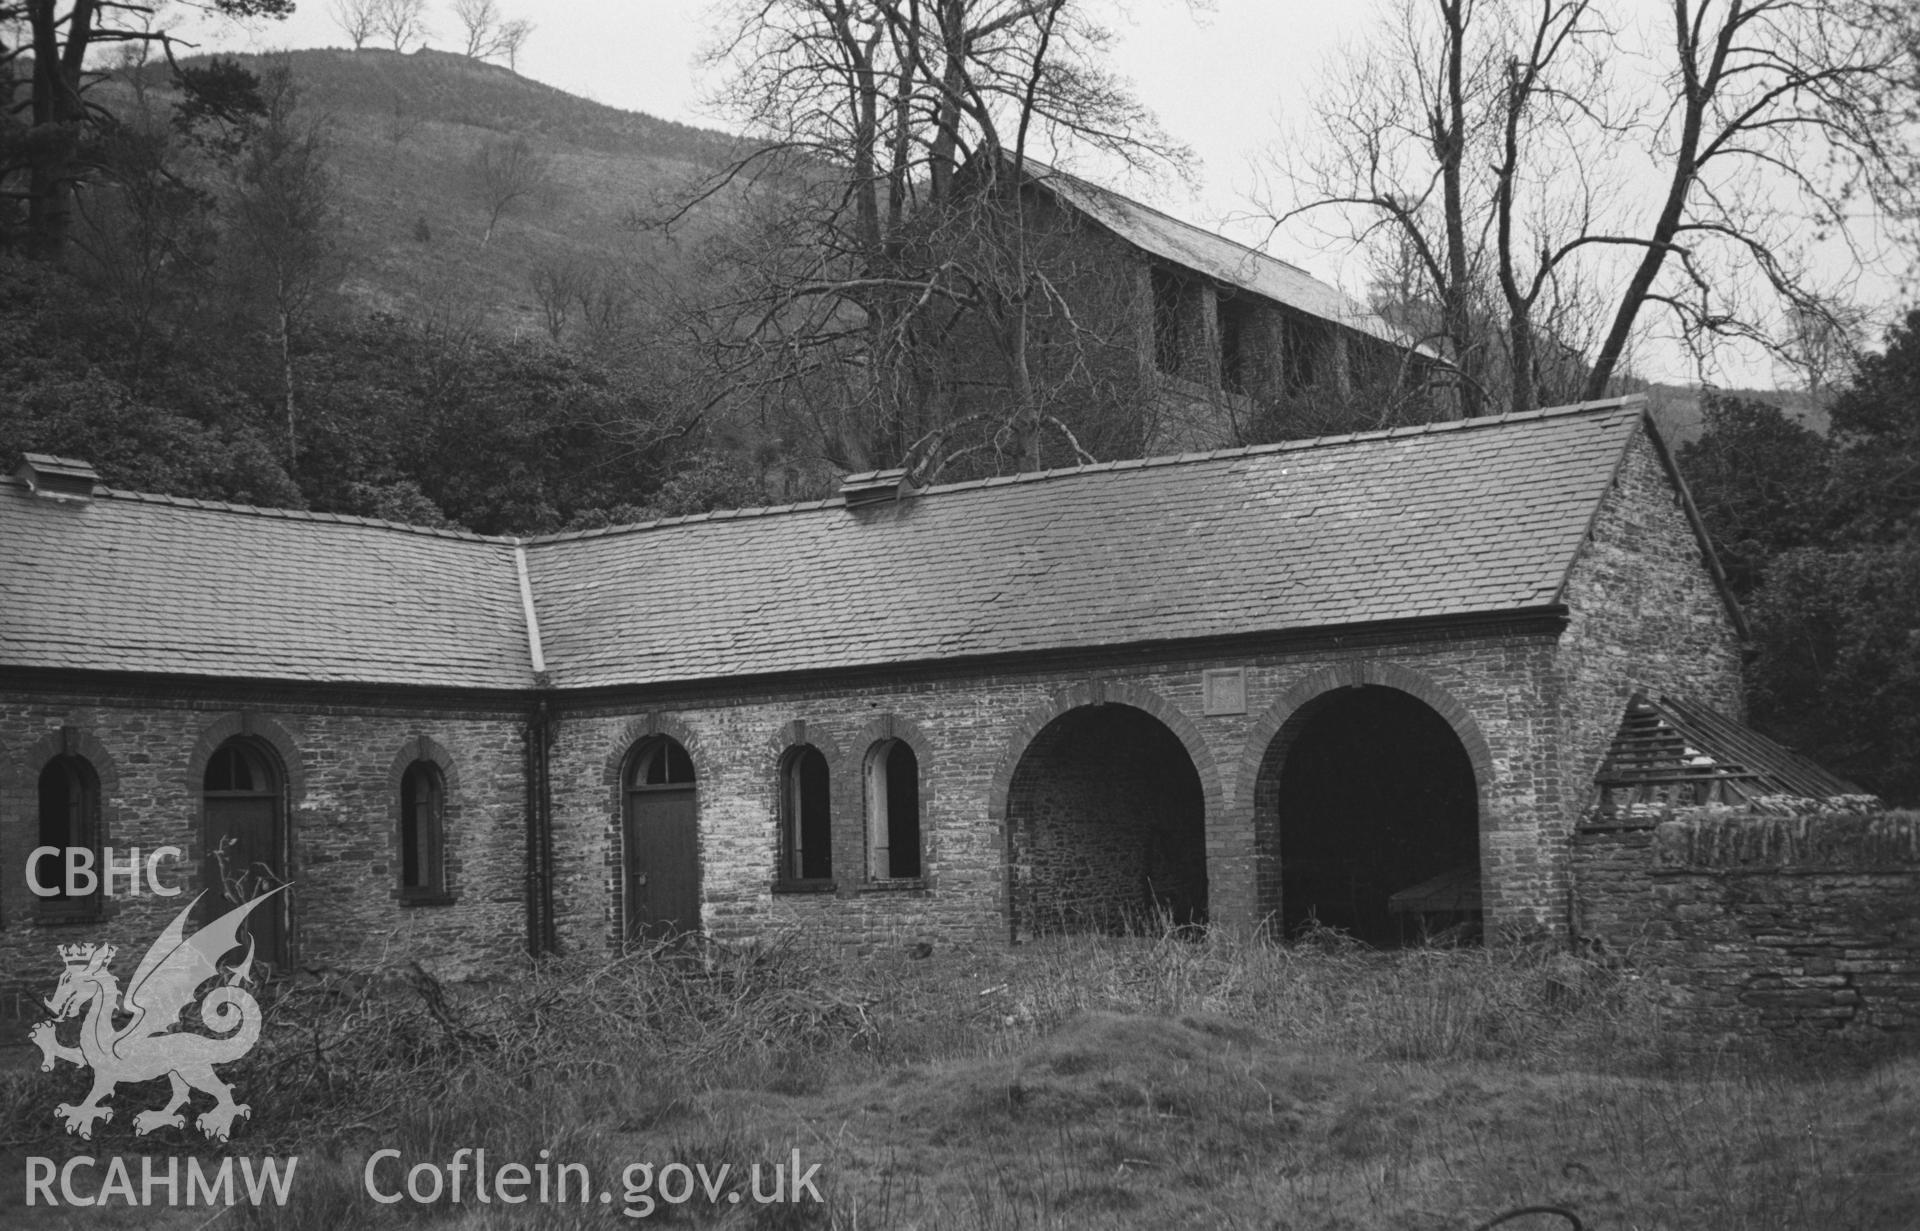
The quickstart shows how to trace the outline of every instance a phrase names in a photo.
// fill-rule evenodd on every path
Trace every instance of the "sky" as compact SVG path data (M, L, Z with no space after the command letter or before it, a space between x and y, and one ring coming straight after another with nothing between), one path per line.
M1196 183L1127 181L1110 185L1176 215L1269 251L1356 295L1364 290L1365 268L1358 258L1327 246L1302 225L1276 231L1259 217L1254 194L1263 157L1306 119L1311 90L1344 50L1363 39L1374 6L1364 0L1126 0L1114 28L1113 62L1173 136L1189 145L1199 158ZM537 22L518 68L524 75L608 105L724 130L727 121L704 104L714 79L697 64L714 26L705 4L696 0L498 0L504 13ZM296 14L284 22L229 23L183 22L181 29L207 49L252 51L346 45L325 0L299 0ZM1726 386L1766 386L1776 382L1772 365L1757 356L1728 353L1706 377ZM1638 358L1646 376L1693 384L1702 374L1684 354L1653 343ZM456 48L460 35L449 0L430 0L428 46ZM1887 314L1894 307L1892 282L1870 282L1867 297Z

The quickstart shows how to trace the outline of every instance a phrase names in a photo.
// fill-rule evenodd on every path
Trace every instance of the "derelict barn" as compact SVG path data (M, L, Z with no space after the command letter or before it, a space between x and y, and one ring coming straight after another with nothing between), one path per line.
M797 930L844 943L1000 942L1050 931L1148 923L1340 927L1379 942L1482 914L1495 927L1566 931L1571 837L1633 696L1646 692L1737 715L1741 629L1664 448L1636 400L911 490L892 476L857 476L827 501L520 540L103 490L81 467L35 456L0 488L0 861L20 869L35 846L182 847L181 880L232 900L290 882L261 938L279 962L341 963L402 951L451 974L509 964L525 949L601 950L633 935L696 927L728 939ZM39 974L56 939L150 936L177 904L126 892L36 899L11 876L0 892L7 971Z

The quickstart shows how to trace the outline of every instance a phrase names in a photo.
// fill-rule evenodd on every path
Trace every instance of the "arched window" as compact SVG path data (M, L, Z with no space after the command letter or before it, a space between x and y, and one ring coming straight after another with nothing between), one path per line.
M202 883L211 890L201 907L211 917L287 884L285 818L279 771L262 747L245 738L231 739L209 757L203 780L204 834ZM286 893L249 916L242 932L254 940L259 958L277 967L290 960L290 913Z
M695 783L695 771L690 757L682 745L669 737L659 736L645 742L638 747L629 764L628 783L630 789L650 787L692 787Z
M444 780L439 766L428 760L416 760L408 767L402 778L399 841L400 846L399 888L402 901L421 902L445 901L446 896L444 864Z
M831 880L832 875L829 770L825 757L815 746L803 745L790 750L782 762L780 879L790 882Z
M869 753L866 762L866 790L870 879L878 880L917 878L922 874L920 809L917 755L910 746L898 738L878 742Z
M698 930L700 917L697 784L694 764L686 749L673 738L659 734L637 744L628 759L623 777L625 866L624 907L627 935L632 938L655 939Z
M98 914L102 900L98 879L92 891L85 894L65 893L66 849L83 848L94 852L93 870L98 877L104 870L100 865L98 779L91 765L81 756L63 755L54 757L42 771L38 781L39 833L38 846L59 848L59 853L41 856L34 877L41 886L61 888L55 896L38 898L38 913L45 919L86 919Z

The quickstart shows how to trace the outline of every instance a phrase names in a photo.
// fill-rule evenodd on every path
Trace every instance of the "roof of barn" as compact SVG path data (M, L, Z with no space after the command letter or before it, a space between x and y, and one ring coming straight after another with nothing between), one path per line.
M535 683L518 557L522 557L549 682L560 688L653 684L1312 629L1391 620L1516 612L1552 605L1643 413L1638 402L1614 403L952 484L852 510L840 499L517 541L411 528L368 519L259 509L103 490L89 503L41 499L16 480L0 481L0 665L380 684L520 688Z
M1237 288L1368 335L1395 346L1411 348L1433 359L1441 358L1432 347L1421 344L1336 287L1283 260L1177 218L1118 193L1026 157L1027 178L1061 202L1148 254Z

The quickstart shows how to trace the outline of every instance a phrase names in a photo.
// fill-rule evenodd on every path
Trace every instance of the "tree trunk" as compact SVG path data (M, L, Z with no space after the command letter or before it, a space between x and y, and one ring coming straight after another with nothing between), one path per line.
M67 21L66 44L63 53L53 0L30 0L27 9L33 44L32 129L28 139L33 151L29 177L28 237L34 253L52 260L64 255L71 229L75 164L85 110L80 91L85 56L92 37L96 6L93 0L77 0Z
M1466 112L1463 80L1466 32L1463 0L1454 0L1441 6L1448 29L1446 127L1436 144L1441 147L1447 254L1447 284L1443 297L1444 326L1462 375L1460 401L1462 417L1471 418L1483 413L1480 378L1483 366L1472 332L1462 167L1466 146Z
M278 314L279 327L279 343L283 374L288 451L287 458L287 469L290 477L295 474L297 457L296 416L294 374L290 347L291 315L283 305Z

